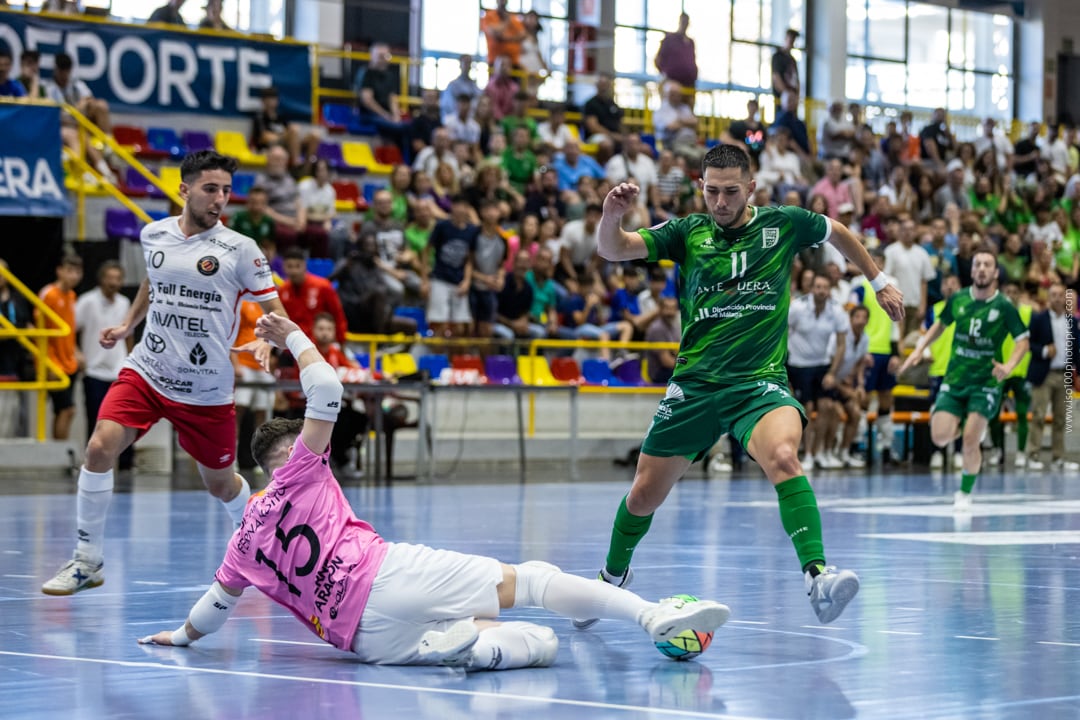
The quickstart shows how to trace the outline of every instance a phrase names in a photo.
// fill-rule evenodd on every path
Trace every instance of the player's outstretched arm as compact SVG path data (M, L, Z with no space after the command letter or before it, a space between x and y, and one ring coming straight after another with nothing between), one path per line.
M902 292L889 282L884 273L880 271L865 248L855 235L843 224L830 219L832 231L829 240L846 258L856 265L866 278L870 279L872 286L876 293L878 303L895 322L904 318L904 305Z
M329 447L332 431L339 412L342 399L343 387L335 371L325 360L312 342L293 321L274 312L261 317L256 321L255 332L257 337L282 347L287 347L295 358L300 372L300 381L306 400L305 420L301 435L303 443L312 453L321 454Z
M116 343L129 337L133 331L144 319L149 309L150 299L150 290L149 279L144 279L122 325L102 329L99 339L100 345L106 349L111 349Z
M1021 361L1030 349L1030 336L1025 336L1020 339L1016 340L1014 348L1009 358L1002 364L995 362L994 376L999 382L1007 378Z
M264 372L269 372L272 348L265 340L257 338L249 342L231 349L235 353L251 353L262 368ZM259 303L264 313L275 313L284 317L289 317L280 299L276 297Z
M648 258L648 249L643 238L637 233L625 232L621 226L622 217L633 208L640 190L636 185L624 182L611 189L604 200L602 217L597 230L598 244L598 254L607 261L621 261Z
M173 631L166 630L137 640L141 644L152 644L170 646L186 646L194 641L220 629L227 620L243 591L222 585L219 581L215 581L204 595L192 608L183 626Z
M942 334L944 327L937 319L932 326L919 339L914 349L911 353L905 360L895 375L899 375L920 363L926 348L936 340Z

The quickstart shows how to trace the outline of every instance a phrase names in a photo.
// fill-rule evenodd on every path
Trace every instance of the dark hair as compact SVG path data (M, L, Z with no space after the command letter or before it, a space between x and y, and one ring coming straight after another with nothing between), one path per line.
M464 204L469 205L471 204L468 196L459 193L455 195L451 198L451 205Z
M279 449L283 443L290 443L300 435L304 423L303 419L288 419L281 417L276 417L260 426L253 435L250 446L252 457L269 477L271 469L267 467L267 463L273 453Z
M849 312L849 317L853 317L858 312L862 312L869 316L869 308L865 305L860 304L860 305L853 306Z
M123 267L117 260L107 260L102 262L98 269L97 278L99 283L102 281L106 273L111 270L120 270L123 274Z
M974 249L972 253L972 258L980 254L988 254L993 258L995 266L999 264L997 258L998 253L994 247L987 243L982 243Z
M595 202L591 202L586 205L585 210L586 214L594 212L599 213L603 213L603 206L599 203Z
M69 54L61 52L55 55L54 62L54 68L57 70L62 70L67 71L72 69L73 65L73 59Z
M335 324L336 326L336 320L333 315L327 312L320 312L315 315L313 319L313 326L321 320L325 320Z
M0 59L4 59L13 60L13 57L10 51L5 48L0 48Z
M83 259L79 256L75 254L67 254L63 256L58 264L58 267L76 267L81 269L83 266Z
M477 210L481 212L490 207L500 207L500 203L497 199L485 197L478 202ZM454 197L467 197L462 195ZM466 198L465 202L467 202Z
M196 152L190 153L185 156L181 164L181 177L183 182L191 183L204 171L223 170L232 175L238 170L238 163L236 159L220 154L213 150L203 150Z
M514 94L512 99L516 101L527 102L531 97L528 92L519 90Z
M41 54L40 51L34 50L24 50L20 56L20 62L25 62L30 61L35 62L39 62Z
M264 99L267 98L275 98L279 96L279 92L275 86L271 86L262 89L260 93L260 97Z
M702 161L702 174L704 175L706 169L710 167L721 169L732 168L738 168L743 175L750 175L750 162L748 154L740 147L723 143L715 146L706 153Z
M283 261L286 260L295 260L297 259L306 261L306 256L302 248L294 245L285 250L281 255Z
M268 190L264 186L260 185L254 185L248 192L248 196L249 200L252 195L259 194L268 196Z

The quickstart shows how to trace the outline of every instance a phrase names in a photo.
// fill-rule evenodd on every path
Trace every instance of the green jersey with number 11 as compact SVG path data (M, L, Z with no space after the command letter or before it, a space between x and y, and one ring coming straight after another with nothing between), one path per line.
M818 246L829 238L832 227L827 217L797 207L761 208L751 207L752 217L745 225L731 229L719 227L708 214L694 214L639 231L647 246L649 262L667 258L679 264L679 293L683 330L681 344L672 380L693 383L728 384L767 379L786 384L787 330L791 271L794 258L802 249Z
M1011 335L1016 342L1027 337L1028 331L1016 308L1001 293L996 292L987 300L976 300L971 293L971 288L965 288L952 296L947 302L939 319L943 327L955 322L955 333L952 346L952 353L943 383L960 387L983 386L995 386L999 384L993 377L993 361L1004 362L1002 348L1005 337Z

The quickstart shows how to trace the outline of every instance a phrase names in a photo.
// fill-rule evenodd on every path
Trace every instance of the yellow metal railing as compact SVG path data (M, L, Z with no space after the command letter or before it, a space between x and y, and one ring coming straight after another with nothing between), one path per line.
M37 390L37 409L36 438L40 443L46 440L46 395L48 391L67 388L71 381L67 374L47 356L47 339L51 337L64 337L75 331L5 267L0 264L0 273L12 288L20 294L55 327L49 328L18 328L0 313L0 338L14 338L35 358L36 378L32 381L0 381L0 390ZM57 379L48 379L50 373ZM37 342L31 342L30 338L35 338Z

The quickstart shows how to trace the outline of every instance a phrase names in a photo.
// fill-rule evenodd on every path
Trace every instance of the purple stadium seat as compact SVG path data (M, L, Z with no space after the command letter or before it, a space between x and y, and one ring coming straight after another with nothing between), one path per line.
M336 143L320 143L317 152L317 158L326 161L331 169L335 170L340 169L344 166L344 161L341 146Z
M152 186L148 180L134 168L130 167L125 171L123 186L123 191L130 197L146 197L149 193Z
M141 223L134 213L125 208L107 208L105 216L105 234L108 239L126 239L134 241L139 241Z
M214 141L209 133L201 131L184 131L182 138L182 143L187 152L194 152L214 149Z
M500 385L520 384L521 380L517 372L517 363L514 357L502 355L493 355L487 357L485 361L485 372L487 376L489 384Z
M642 372L640 357L626 360L617 366L614 371L614 376L624 384L630 386L639 386L645 384Z

